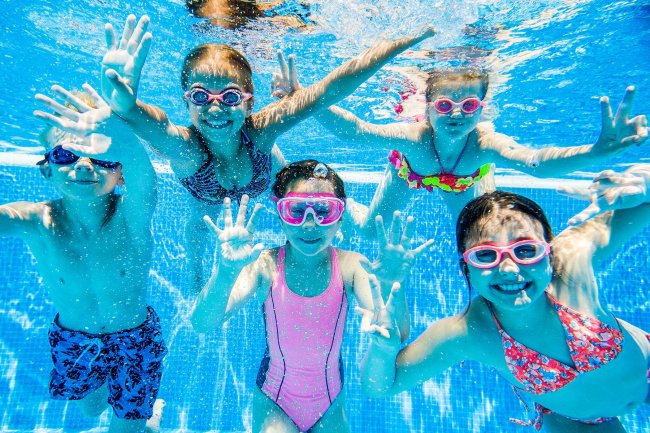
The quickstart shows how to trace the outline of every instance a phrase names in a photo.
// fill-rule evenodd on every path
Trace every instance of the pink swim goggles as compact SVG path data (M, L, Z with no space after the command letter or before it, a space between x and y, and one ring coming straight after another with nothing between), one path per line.
M460 108L463 113L468 114L472 114L477 111L480 107L484 106L484 102L480 99L476 97L470 97L458 102L456 102L448 98L440 98L428 103L429 106L434 108L439 114L447 114L456 108Z
M184 97L189 100L193 104L199 106L204 106L210 104L216 100L222 104L230 107L234 107L251 98L254 95L242 91L236 88L226 88L217 93L214 93L204 88L196 86L192 88L184 94Z
M304 223L308 214L311 214L316 224L320 226L328 226L337 222L342 216L345 206L344 201L330 193L296 193L290 192L284 198L271 197L277 204L278 213L281 219L286 223L293 226L298 226Z
M495 267L501 262L503 253L508 253L509 257L517 263L524 265L529 265L537 263L550 253L551 249L549 244L545 241L533 240L521 240L506 246L480 245L469 249L463 253L463 258L465 262L479 269L487 269Z

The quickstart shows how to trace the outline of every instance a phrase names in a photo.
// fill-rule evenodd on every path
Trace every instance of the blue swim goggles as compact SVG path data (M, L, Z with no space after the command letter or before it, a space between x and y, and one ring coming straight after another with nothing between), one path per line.
M65 149L61 145L57 145L48 152L44 154L44 159L38 162L37 165L41 165L47 162L59 165L69 165L75 163L81 157L70 151ZM93 165L110 170L116 170L121 164L117 162L89 158Z

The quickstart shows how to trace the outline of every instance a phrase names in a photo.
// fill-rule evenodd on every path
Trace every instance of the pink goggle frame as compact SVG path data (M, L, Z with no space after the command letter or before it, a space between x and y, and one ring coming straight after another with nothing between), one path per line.
M463 253L463 258L465 262L479 269L487 269L495 267L501 263L503 254L508 253L509 257L517 263L524 265L530 265L539 262L551 252L550 246L547 242L538 240L521 240L506 246L483 245L479 245L469 249Z
M478 110L481 107L485 105L484 101L476 97L470 97L458 102L456 102L448 98L439 98L427 104L441 114L448 114L456 108L460 108L463 113L468 114L472 114Z
M316 224L323 226L331 225L339 221L344 211L345 205L344 201L330 193L293 193L288 193L284 198L271 197L277 204L277 210L280 217L285 223L294 226L302 225L305 221L308 214L311 214Z

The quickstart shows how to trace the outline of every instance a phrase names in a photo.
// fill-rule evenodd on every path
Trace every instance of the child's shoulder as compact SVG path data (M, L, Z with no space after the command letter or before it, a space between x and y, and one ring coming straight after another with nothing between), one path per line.
M352 262L357 263L366 258L365 256L359 253L354 251L341 249L339 248L333 247L339 261L340 262Z
M60 207L60 200L56 200L54 201L33 202L21 201L13 202L2 205L0 207L7 216L13 219L17 219L26 223L42 222L52 216L52 210Z
M7 236L17 236L27 240L33 235L39 236L43 229L49 229L55 225L57 201L32 202L20 201L5 204L0 206L0 234Z

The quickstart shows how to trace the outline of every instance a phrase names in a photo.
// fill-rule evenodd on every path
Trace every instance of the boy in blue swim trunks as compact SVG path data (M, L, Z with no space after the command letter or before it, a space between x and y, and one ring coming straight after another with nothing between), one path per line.
M37 111L35 115L49 124L40 138L47 151L38 165L42 174L61 193L61 198L42 202L15 202L0 206L0 235L19 237L27 243L35 257L57 313L50 327L49 336L54 367L51 373L50 394L53 399L77 400L84 414L97 417L109 404L114 412L108 432L143 432L149 418L156 425L161 414L152 417L162 373L162 361L167 352L157 315L147 303L147 280L152 250L150 222L156 204L156 177L148 156L141 146L131 145L135 137L120 119L112 115L110 109L92 88L84 86L88 95L74 95L55 85L52 90L67 102L67 107L41 94L36 98L58 115ZM125 177L129 183L128 194L117 195L114 188L125 183Z

